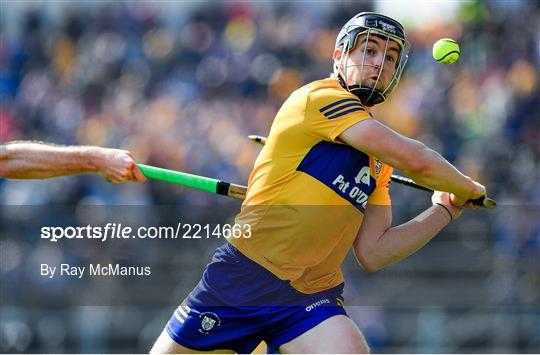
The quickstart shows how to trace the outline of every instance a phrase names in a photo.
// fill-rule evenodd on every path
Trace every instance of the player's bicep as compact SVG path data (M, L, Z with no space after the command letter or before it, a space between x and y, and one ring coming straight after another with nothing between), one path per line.
M349 145L355 148L379 159L392 167L405 171L417 170L422 162L420 154L426 147L422 143L404 136L387 127L374 119L359 122L347 129L339 135L339 139Z
M374 256L376 247L380 237L391 227L392 219L392 211L391 206L372 205L368 205L365 212L361 227L354 242L354 252L359 263L368 271L372 268L372 262L370 258Z

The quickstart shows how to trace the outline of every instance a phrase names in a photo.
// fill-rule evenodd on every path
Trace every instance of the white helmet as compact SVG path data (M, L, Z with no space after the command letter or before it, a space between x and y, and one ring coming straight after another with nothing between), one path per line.
M342 47L343 53L340 60L334 62L334 75L345 89L356 95L365 106L372 106L383 102L393 91L399 82L402 73L408 58L408 54L410 45L406 39L403 27L399 22L391 18L377 13L369 12L363 12L358 14L351 19L343 26L338 35L336 41L335 48ZM348 53L354 49L357 43L358 37L362 34L367 34L368 41L370 35L378 35L387 39L385 50L386 51L390 40L396 41L400 48L400 52L395 71L391 80L382 91L375 88L379 79L385 63L379 69L377 80L373 88L361 85L361 83L347 83L346 78L347 63L349 58ZM341 74L342 63L345 57L345 73ZM363 70L364 62L364 58L361 65Z

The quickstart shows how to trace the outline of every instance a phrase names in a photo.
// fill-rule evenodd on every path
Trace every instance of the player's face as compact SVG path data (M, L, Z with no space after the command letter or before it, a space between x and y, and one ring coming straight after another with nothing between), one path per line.
M362 85L384 91L394 75L399 57L400 49L398 43L385 37L372 34L360 34L355 47L350 53L346 71L348 84L352 85L361 83Z

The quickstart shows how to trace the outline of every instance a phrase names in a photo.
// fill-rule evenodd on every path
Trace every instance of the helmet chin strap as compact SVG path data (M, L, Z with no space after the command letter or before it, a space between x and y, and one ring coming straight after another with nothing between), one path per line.
M370 107L385 101L385 97L383 93L376 89L363 86L354 85L349 87L349 91L359 98L360 100L365 106Z

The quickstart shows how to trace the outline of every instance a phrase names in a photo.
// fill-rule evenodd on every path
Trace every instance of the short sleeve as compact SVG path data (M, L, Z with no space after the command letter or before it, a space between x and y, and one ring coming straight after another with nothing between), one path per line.
M355 124L364 120L371 118L370 114L364 108L359 99L348 91L328 87L312 91L308 95L304 125L307 132L326 141L334 142L339 135Z
M368 199L368 204L374 205L391 206L391 201L389 191L389 187L391 180L391 176L394 168L382 163L378 163L382 165L381 170L378 175L376 187Z

